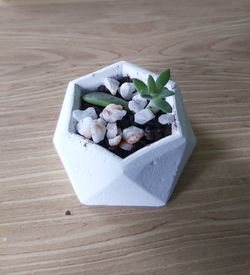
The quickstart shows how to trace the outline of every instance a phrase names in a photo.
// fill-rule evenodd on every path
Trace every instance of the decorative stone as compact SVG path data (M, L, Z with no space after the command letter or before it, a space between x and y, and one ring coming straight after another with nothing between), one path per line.
M91 132L90 128L93 121L94 120L90 117L86 117L79 121L76 127L78 133L83 136L89 139L91 139Z
M107 124L107 123L104 119L100 118L98 118L97 121L104 126L108 125Z
M108 139L111 139L117 136L118 132L117 124L115 123L108 123L107 126L107 133L106 135Z
M123 83L120 87L119 91L122 97L126 100L130 100L132 97L132 95L135 90L134 84L132 83L127 82Z
M84 110L74 110L73 112L73 116L78 122L83 119L87 117L91 117L93 119L97 119L97 115L95 109L92 107L90 107Z
M112 95L116 95L117 92L120 84L119 81L118 81L115 79L108 77L104 79L104 83L103 81L105 87L109 90Z
M99 114L99 118L103 120L107 123L107 121L105 121L103 117L103 113L102 112Z
M153 113L153 112L148 109L144 109L140 111L135 114L134 119L135 117L135 122L142 125L153 119L156 116Z
M144 131L141 129L135 126L131 126L123 130L123 137L124 141L130 144L133 144L139 141L144 135Z
M166 85L167 88L171 91L175 91L176 87L176 83L173 81L171 80L170 79Z
M148 103L147 99L143 98L140 94L138 94L134 96L133 97L131 101L129 101L128 106L130 110L136 113L143 109L144 109L144 108L147 104Z
M122 137L123 136L120 135L116 136L112 138L108 139L109 145L112 146L118 146L122 139Z
M117 120L121 120L126 114L127 113L123 108L121 105L112 104L108 104L102 112L101 114L101 118L108 122L116 122Z
M127 151L131 151L133 147L133 144L130 144L124 141L122 141L119 145L120 148Z
M147 102L148 102L146 98L143 98L138 92L133 96L132 100L136 101L141 102L142 105L144 102L144 106L146 106Z
M95 143L98 143L104 139L106 131L106 127L101 123L96 120L92 122L90 127L92 139Z
M160 124L164 125L173 123L175 120L175 119L174 115L173 115L169 113L165 114L162 114L164 115L159 116L158 120Z
M142 110L142 108L143 110L145 106L142 102L142 104L139 102L132 100L130 101L129 101L128 105L129 109L135 113L136 113Z

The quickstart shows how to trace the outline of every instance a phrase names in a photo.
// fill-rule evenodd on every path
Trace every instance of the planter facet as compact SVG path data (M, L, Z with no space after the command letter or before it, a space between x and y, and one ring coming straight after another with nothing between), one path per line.
M176 116L176 126L172 130L172 135L168 136L141 149L123 159L102 147L82 137L76 133L75 126L76 122L72 116L72 111L80 108L80 97L83 90L93 90L103 83L104 77L113 77L117 78L128 75L132 78L135 77L140 79L145 82L150 72L155 79L157 75L133 64L125 61L120 61L95 72L71 81L68 85L60 115L54 136L54 144L75 191L81 203L89 205L158 206L163 206L168 201L183 168L186 162L190 156L196 144L196 140L185 111L179 90L173 81L169 81L166 86L175 92L174 96L167 98L168 101L172 106Z

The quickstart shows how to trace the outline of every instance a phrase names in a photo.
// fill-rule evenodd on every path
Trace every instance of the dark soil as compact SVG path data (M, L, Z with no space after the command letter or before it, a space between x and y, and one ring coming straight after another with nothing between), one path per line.
M117 121L117 126L122 129L126 128L133 125L144 130L145 135L140 141L133 145L132 151L127 151L122 149L118 147L111 147L108 142L108 140L105 136L105 139L98 144L105 148L122 158L126 157L140 149L152 143L172 134L171 128L171 124L163 125L158 122L158 117L164 113L160 111L156 114L155 118L143 125L137 124L134 120L134 114L129 112L125 115L121 121ZM98 116L104 108L90 104L86 102L81 99L80 110L84 110L89 107L94 107ZM128 76L117 79L120 83L120 87L124 82L132 82L129 76ZM109 92L103 84L97 88L97 91L109 93ZM121 98L120 94L117 92L116 96Z

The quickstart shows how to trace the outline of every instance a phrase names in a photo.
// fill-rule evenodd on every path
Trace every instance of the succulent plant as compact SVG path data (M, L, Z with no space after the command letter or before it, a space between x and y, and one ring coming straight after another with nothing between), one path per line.
M156 80L151 76L153 75L149 75L147 80L147 84L146 84L142 81L136 78L132 79L136 89L140 94L143 97L149 100L149 103L146 108L156 107L160 109L162 111L166 113L172 112L172 108L169 103L165 101L166 97L174 95L174 93L166 88L165 86L169 80L170 78L170 71L171 70L167 69L163 71L162 71Z
M148 77L147 84L136 78L132 79L136 89L144 99L145 97L149 102L146 108L151 109L152 107L156 107L162 111L166 113L172 112L172 108L169 103L165 101L166 97L174 95L174 93L165 87L170 78L170 69L165 69L167 70L162 71L156 80L150 75ZM117 104L123 106L124 109L131 112L131 111L128 107L128 102L125 100L116 96L102 92L90 92L83 95L83 100L89 103L99 106L105 107L110 104Z

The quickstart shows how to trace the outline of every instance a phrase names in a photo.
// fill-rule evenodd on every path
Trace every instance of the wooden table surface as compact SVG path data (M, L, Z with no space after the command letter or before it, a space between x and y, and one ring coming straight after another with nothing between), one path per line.
M250 1L193 0L189 1L141 0L136 1L66 0L39 1L25 0L0 0L0 195L0 274L148 274L191 275L249 274L250 266ZM193 127L198 140L198 144L179 181L171 201L164 208L120 207L89 207L81 205L77 199L52 143L52 138L68 81L120 60L128 60L156 72L166 67L171 67L173 79L177 81L182 90L184 101ZM64 215L67 208L72 212L71 216Z

